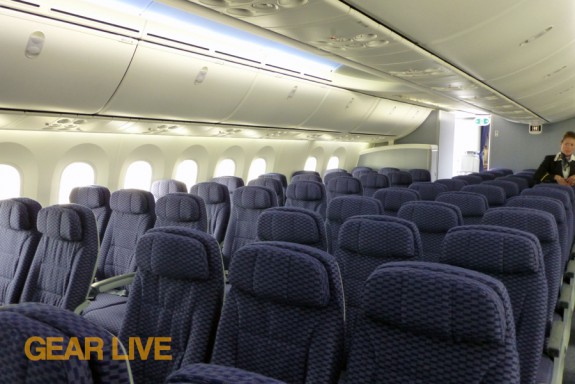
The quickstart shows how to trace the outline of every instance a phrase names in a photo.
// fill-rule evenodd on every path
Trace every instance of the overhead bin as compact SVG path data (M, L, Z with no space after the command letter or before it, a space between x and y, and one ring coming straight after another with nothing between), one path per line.
M0 9L0 45L2 49L2 57L0 61L0 93L1 107L12 109L35 110L76 113L96 113L106 104L124 75L136 46L136 41L130 38L97 30L7 9Z
M415 130L421 125L431 112L431 109L384 99L379 99L377 105L365 120L352 131L356 133L386 135L394 136L399 135L403 136Z

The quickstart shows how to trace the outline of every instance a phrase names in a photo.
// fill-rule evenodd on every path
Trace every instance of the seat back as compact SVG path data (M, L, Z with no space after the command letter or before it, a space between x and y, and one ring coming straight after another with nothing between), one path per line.
M467 183L467 185L480 184L483 180L480 176L476 175L458 175L451 178L457 180L461 180Z
M400 169L395 167L383 167L378 170L378 173L383 174L389 176L389 174L400 171Z
M359 180L355 178L348 176L342 176L338 177L330 178L326 185L327 200L328 204L334 198L339 196L352 195L356 195L360 196L363 195L363 191L362 186Z
M360 215L380 215L382 211L381 203L376 199L370 197L360 196L341 196L333 199L328 206L325 224L326 228L328 243L328 252L333 254L336 249L341 225L350 217Z
M520 230L531 234L536 237L542 251L544 267L544 276L546 276L548 297L547 298L547 321L549 326L553 320L553 315L558 296L562 272L562 256L556 221L552 214L547 212L535 209L519 207L500 207L500 208L488 210L484 216L482 222L482 224L506 227Z
M317 213L303 208L293 207L278 207L267 209L259 216L257 226L257 241L281 241L311 246L327 252L327 240L325 227L323 218Z
M41 236L24 285L20 302L39 302L48 304L72 311L85 301L92 281L97 260L99 243L96 223L93 213L89 208L76 204L53 205L42 209L38 213L37 226Z
M490 180L494 180L496 177L496 175L486 171L482 171L480 172L474 172L470 174L473 176L478 176L484 181Z
M324 219L326 215L327 200L325 186L321 182L301 180L303 181L292 181L288 186L286 193L286 201L285 206L292 207L298 207L307 209L316 212Z
M324 173L323 178L323 182L326 186L327 187L330 181L330 180L341 177L353 177L347 171L343 170L335 170L328 172Z
M344 288L346 311L346 356L349 350L349 344L352 338L355 321L360 311L362 289L370 274L380 265L387 262L403 260L420 260L423 256L422 245L418 230L414 223L395 217L380 215L367 215L352 217L344 222L339 233L338 246L333 252L340 268Z
M370 173L377 173L372 168L363 166L357 166L353 168L351 172L352 177L358 178L359 180L362 175Z
M85 375L86 382L128 384L133 382L129 362L116 357L121 355L126 357L127 353L123 344L115 339L113 335L84 318L67 310L41 303L25 303L17 305L5 307L0 310L0 318L8 314L14 318L19 318L21 327L19 332L11 332L8 338L2 338L10 344L14 343L13 339L22 337L23 328L28 328L27 332L32 332L32 335L43 339L58 334L62 337L64 345L69 345L70 337L78 339L77 350L87 360L79 365L74 354L64 363L57 360L36 362L44 364L52 365L55 371L48 375L37 372L34 377L33 367L28 374L32 380L40 378L44 380L52 379L54 383L64 383L65 379L61 381L53 375L72 376L73 384L83 382L78 375L79 373ZM1 376L8 366L2 363L3 370L0 370L0 382L29 382L25 380L19 380L12 376L10 381ZM20 352L13 362L29 368L34 366L34 362L28 360L25 364L20 364L24 354ZM100 343L97 348L89 349L89 346L95 346L96 342ZM66 366L70 364L73 368L71 373ZM66 346L61 353L63 355L66 350ZM4 326L4 320L0 320ZM84 370L78 373L78 369ZM21 351L25 350L23 345Z
M499 180L510 181L514 183L518 186L520 192L525 189L529 188L533 185L532 184L530 185L529 181L524 177L522 177L514 175L508 175L496 178L496 180Z
M101 246L96 275L97 280L102 280L111 277L135 271L134 254L137 242L142 235L155 224L155 202L151 192L134 189L123 189L111 193L110 204L112 211L109 223Z
M465 181L460 179L438 179L433 182L438 183L444 185L447 187L448 191L460 191L462 187L469 184Z
M226 297L216 339L212 360L213 364L235 367L254 372L290 383L337 383L343 352L344 326L344 302L342 284L336 260L326 252L304 245L281 242L260 242L250 244L240 249L232 260L229 272L230 290Z
M187 192L187 187L184 182L173 179L163 179L161 180L157 180L152 183L150 190L154 197L156 201L161 197L166 195L170 193Z
M458 207L461 212L464 225L480 224L483 216L489 207L487 199L484 195L475 192L455 191L450 192L445 192L438 195L435 201L452 204Z
M225 185L214 182L203 182L193 185L190 189L190 194L196 195L202 198L205 203L208 220L208 233L212 234L220 244L223 240L227 229L231 212L231 204L229 191Z
M373 195L378 189L385 188L389 187L389 181L386 175L374 172L370 172L360 176L359 179L363 189L363 195L369 197L373 197Z
M548 293L542 252L536 237L530 233L516 229L487 225L465 226L451 230L445 240L440 262L478 271L492 276L504 283L509 295L513 312L520 364L521 383L534 383L542 353L545 335Z
M475 184L464 186L460 191L473 192L483 194L487 199L490 208L503 206L505 204L506 198L505 192L503 188L498 186L484 184L482 183L480 184Z
M425 169L413 168L415 169L409 169L408 171L410 174L412 178L412 182L431 182L431 174L429 170Z
M463 225L463 219L460 211L458 207L452 204L434 201L411 201L402 205L398 212L397 217L413 222L417 227L421 237L425 258L430 261L437 260L441 252L441 247L444 237L451 228L458 226Z
M315 181L323 184L323 182L322 178L318 174L312 173L301 173L303 174L298 174L293 176L290 183L293 183L297 181Z
M244 181L241 177L233 176L222 176L218 177L213 177L210 181L218 183L226 186L227 187L231 198L232 197L235 190L245 185Z
M259 177L248 182L248 186L257 186L266 187L270 189L276 193L278 204L279 206L283 206L285 203L284 190L282 185L280 181L276 179L267 177Z
M73 203L83 205L91 209L94 214L96 219L100 242L102 242L109 220L111 214L110 201L110 192L108 188L104 186L95 185L76 187L71 190L69 198L70 203Z
M207 232L208 224L208 220L205 202L201 197L185 192L179 192L165 195L159 198L156 202L155 209L156 219L154 227L177 226L183 226L198 230L203 232Z
M412 182L412 178L410 173L406 171L399 171L395 172L392 172L387 175L390 183L391 188L392 187L398 187L407 188Z
M487 275L449 265L403 261L383 264L371 274L363 289L361 311L354 331L346 378L349 383L383 384L400 383L476 383L519 384L519 366L512 309L506 289L501 282Z
M37 230L37 215L41 208L40 204L34 200L26 198L15 198L0 201L0 306L18 302L32 261L41 235Z
M409 189L416 190L419 194L421 200L425 200L434 201L440 193L448 191L447 186L439 183L430 182L430 181L425 182L414 182L408 186Z
M274 179L279 180L283 188L284 192L287 187L288 184L286 175L279 173L274 172L270 172L260 175L259 177L269 178L273 178Z
M397 216L397 212L401 206L403 204L409 201L417 201L421 199L418 192L407 188L389 187L390 188L380 189L374 193L373 197L381 202L383 210L382 214L393 216Z
M129 345L129 338L139 338L144 346L151 338L160 336L171 338L169 353L171 360L143 359L135 359L131 363L134 379L136 383L163 383L169 373L185 365L209 361L224 295L224 279L222 263L219 247L213 236L195 229L179 227L163 227L149 230L138 242L135 256L137 267L137 273L129 297L125 316L119 336L124 345ZM154 356L157 351L151 349L150 356Z
M497 186L503 188L505 192L506 199L519 195L520 191L519 186L515 183L511 181L500 179L496 179L494 180L487 180L482 183L482 184L491 185Z
M224 263L226 270L234 253L240 248L245 245L255 241L257 237L257 222L261 213L266 209L277 206L277 195L270 189L265 187L255 186L247 186L239 188L234 192L230 219L224 241L222 250Z
M321 178L321 176L319 172L315 171L301 170L297 170L299 171L294 171L291 176L290 180L293 181L293 179L295 176L302 175L309 175L309 174L317 176Z

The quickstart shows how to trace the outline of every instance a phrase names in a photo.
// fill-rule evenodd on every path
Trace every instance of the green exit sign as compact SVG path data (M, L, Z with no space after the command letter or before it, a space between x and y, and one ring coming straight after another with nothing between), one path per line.
M491 118L488 116L478 116L476 117L475 118L475 125L483 126L490 125Z

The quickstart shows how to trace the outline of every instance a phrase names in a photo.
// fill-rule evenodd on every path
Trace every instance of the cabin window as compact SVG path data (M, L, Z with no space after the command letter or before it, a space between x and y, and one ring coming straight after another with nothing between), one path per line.
M128 166L125 176L123 188L128 189L137 189L149 191L151 186L152 176L152 167L148 162L144 161L135 161Z
M235 162L231 159L223 159L217 166L214 175L214 177L226 176L234 176L235 174L236 166Z
M317 164L317 160L315 157L311 156L307 158L304 168L304 170L309 171L316 171Z
M192 188L190 187L197 183L198 169L198 164L193 160L184 160L178 165L176 170L175 179L179 180L185 183L188 191Z
M265 159L261 158L257 158L252 161L248 174L248 181L255 179L266 172L267 163Z
M95 180L95 174L94 169L90 164L83 162L76 162L70 164L63 170L60 181L59 194L58 202L61 204L69 203L69 196L72 189L76 187L90 185L94 184Z
M6 199L11 198L20 197L21 189L21 178L20 173L15 167L8 165L4 164L0 164L0 199Z
M339 159L337 156L333 156L329 159L326 170L327 169L334 169L339 168Z

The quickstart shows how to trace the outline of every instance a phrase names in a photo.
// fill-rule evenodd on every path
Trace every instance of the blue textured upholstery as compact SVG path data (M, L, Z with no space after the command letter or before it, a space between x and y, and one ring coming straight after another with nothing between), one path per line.
M278 207L267 209L259 216L257 226L257 241L281 241L301 244L311 246L326 251L327 249L327 240L324 222L321 216L317 213L303 208L291 207Z
M392 187L396 187L407 188L412 182L412 178L410 173L406 171L399 171L395 172L392 172L387 175L390 183L391 188Z
M281 173L269 172L271 173L266 173L259 176L259 178L270 178L281 181L280 182L282 187L282 192L283 198L281 204L282 205L286 204L285 203L285 198L287 186L288 184L286 175L285 175Z
M278 204L280 206L284 206L285 202L284 190L280 180L268 177L259 177L248 182L248 186L257 186L266 187L272 190L276 193Z
M500 179L497 179L493 180L487 180L482 183L482 184L498 186L504 189L506 197L506 199L519 195L520 191L519 186L515 183L511 181Z
M418 228L423 245L423 249L426 260L433 261L438 259L441 252L441 247L444 237L451 228L463 225L463 221L461 213L458 207L452 204L433 201L412 201L402 205L398 212L397 217L413 222Z
M203 232L207 232L208 220L205 202L201 197L183 192L166 194L158 199L155 206L155 212L156 216L155 227L164 226L183 226L199 230Z
M325 223L328 242L328 252L333 253L337 247L337 243L341 225L350 217L358 215L378 215L382 213L382 207L380 202L376 199L370 197L360 196L341 196L333 199L328 205L326 221Z
M320 173L316 171L300 170L292 173L291 177L291 181L295 181L292 179L296 176L301 175L314 175L320 177L321 180L321 176Z
M483 180L480 176L476 175L460 175L452 177L452 179L457 180L461 180L467 183L467 185L480 184Z
M413 169L409 169L408 171L410 174L412 178L412 182L431 182L431 175L430 171L426 169L415 168Z
M374 172L370 172L362 175L359 178L361 184L363 189L363 195L368 197L372 197L375 192L380 189L389 187L389 181L386 175Z
M418 192L414 190L411 190L408 188L390 187L383 189L379 190L374 193L373 197L381 202L383 210L383 214L392 216L396 216L399 209L401 205L409 201L417 201L421 199Z
M230 194L230 197L233 196L234 191L239 188L245 186L244 181L241 177L233 176L222 176L218 177L213 177L210 181L218 183L226 186L227 187Z
M464 186L460 191L473 192L483 194L487 199L490 208L504 206L506 199L505 190L501 187L492 185L482 184L475 184Z
M235 252L240 248L245 245L255 241L257 236L257 221L259 216L265 209L277 206L277 196L273 191L266 187L254 186L245 186L237 189L233 195L232 210L222 250L224 263L224 267L227 268Z
M212 234L217 239L218 243L222 243L227 229L231 212L231 204L229 191L226 186L215 182L204 182L193 185L190 189L190 194L196 195L202 197L205 203L208 220L208 233Z
M475 270L491 275L504 283L510 297L516 330L517 345L520 361L521 383L534 383L542 355L545 333L548 308L548 292L542 251L536 237L530 233L516 229L487 225L455 227L445 238L441 262ZM488 211L486 217L492 211L508 209L502 208Z
M383 167L378 170L378 173L386 175L388 175L395 172L399 172L400 170L399 168L393 167Z
M22 317L28 322L36 322L41 324L41 328L34 328L34 335L44 338L51 335L42 333L42 329L60 333L67 345L69 337L77 337L79 349L83 356L89 357L89 364L78 364L83 369L88 365L88 383L108 383L127 384L132 382L129 363L125 360L119 359L114 356L127 354L122 344L112 340L113 336L102 328L98 327L82 317L69 311L40 303L26 303L7 307L0 309L0 317L6 313L10 313L15 316ZM37 362L44 364L55 364L57 370L61 370L64 375L76 376L75 380L79 380L76 373L65 372L65 363L54 361L52 362ZM86 341L95 346L94 337L102 342L98 352L85 350ZM30 374L31 382L36 379L46 382L60 383L65 381L50 381L50 376L39 374L35 377ZM25 382L17 380L5 380L2 374L7 366L1 363L3 368L0 373L0 382L12 383ZM15 335L11 333L8 338L2 339L10 344ZM17 362L24 357L21 351L16 358ZM34 362L27 361L28 366L34 365ZM54 354L63 354L65 350ZM73 364L78 365L73 357ZM83 381L72 381L76 384ZM101 355L95 355L101 351Z
M94 185L77 187L74 187L70 193L69 200L72 203L83 205L91 209L94 214L96 219L100 242L102 241L108 224L111 213L110 202L110 192L108 188L104 186Z
M433 182L438 183L444 185L448 188L448 191L460 191L462 187L469 184L465 181L460 179L438 179Z
M351 172L351 176L355 178L360 179L362 175L368 174L371 173L378 173L372 169L373 168L362 166L357 166L353 168Z
M326 184L327 201L329 205L329 203L332 199L339 196L352 195L356 195L360 196L363 195L363 189L360 181L357 179L350 176L339 176L330 179Z
M251 244L240 249L231 261L229 276L231 288L226 297L211 363L243 369L290 383L336 383L343 354L344 326L344 299L339 269L334 258L323 251L303 245L281 242L263 242Z
M266 376L236 368L227 366L222 366L211 364L199 364L189 365L175 372L168 377L166 384L285 384L285 382L271 378Z
M311 173L301 173L303 174L298 174L293 176L291 179L290 184L295 182L298 181L313 181L318 182L323 184L323 180L319 174Z
M335 170L331 172L326 171L323 176L323 182L326 186L327 189L330 180L341 177L353 177L347 171L343 170Z
M436 201L455 205L460 209L462 216L464 225L480 224L483 216L489 207L487 199L484 195L475 192L455 191L445 192L437 196Z
M509 168L498 167L494 167L496 168L490 168L489 171L493 171L501 173L504 175L511 175L515 172L511 169Z
M544 272L547 282L548 297L546 302L548 303L547 318L549 325L551 324L559 290L562 272L562 253L558 235L557 225L554 216L550 213L535 209L518 207L499 207L501 208L491 209L487 211L483 218L482 223L488 225L493 225L507 227L517 229L532 234L537 238L542 250L544 267Z
M70 310L74 310L85 301L93 278L97 259L99 242L96 224L93 213L89 208L75 204L65 204L47 207L39 210L37 224L38 230L42 235L38 245L20 298L20 302L41 302Z
M509 177L518 178L522 179L527 182L528 187L533 187L535 183L533 177L533 173L529 172L517 172L512 175L508 176L505 178Z
M470 174L473 176L479 176L483 181L494 180L496 177L496 175L486 171L483 171L479 172L474 172Z
M529 188L532 186L526 178L524 177L513 175L507 175L500 177L496 178L496 180L500 180L509 181L515 183L518 187L520 194L522 190Z
M184 182L173 179L164 179L160 180L157 180L152 183L150 190L154 197L156 201L160 198L170 193L187 192L187 187Z
M392 261L407 260L422 260L423 252L422 245L418 230L414 223L395 217L380 215L366 215L362 216L351 217L344 222L339 233L338 246L333 252L340 267L344 289L346 309L346 354L349 350L349 343L353 333L354 325L360 309L362 288L369 275L381 264Z
M326 215L327 201L325 186L321 182L302 180L300 181L292 181L288 186L286 192L286 202L284 206L304 208L316 212L324 219Z
M553 187L549 187L545 184L539 187L535 187L523 190L521 193L521 196L542 196L554 198L562 202L565 209L565 213L568 224L569 238L572 239L575 235L575 215L573 211L574 207L571 202L570 195L567 191L561 188Z
M519 384L519 369L512 309L506 290L501 282L487 275L453 266L431 263L403 261L383 264L373 272L365 285L362 296L362 310L355 327L348 366L346 384L438 383L453 384L474 383Z
M151 192L134 189L123 189L112 193L110 203L112 212L106 233L100 251L100 255L96 272L96 280L104 280L112 277L134 272L136 268L134 256L138 240L148 230L154 226L155 220L155 201ZM117 335L119 331L127 297L113 293L99 293L93 299L90 304L82 313L88 319L104 327L109 331ZM118 311L114 316L111 311Z
M436 200L436 198L440 193L448 191L448 187L440 183L436 183L428 181L426 182L423 181L419 182L414 182L407 188L418 191L421 200L427 200L432 201Z
M149 338L161 336L171 338L169 353L161 353L172 356L171 360L138 359L131 362L135 383L162 383L171 372L185 365L209 361L224 295L224 281L222 261L218 244L209 234L188 228L178 227L162 227L149 230L139 241L136 250L136 260L138 271L129 296L126 313L119 336L123 344L127 345L130 337L139 337L144 344Z
M37 216L42 206L37 202L27 198L14 198L0 201L0 306L18 302L33 258L41 235L36 229Z

